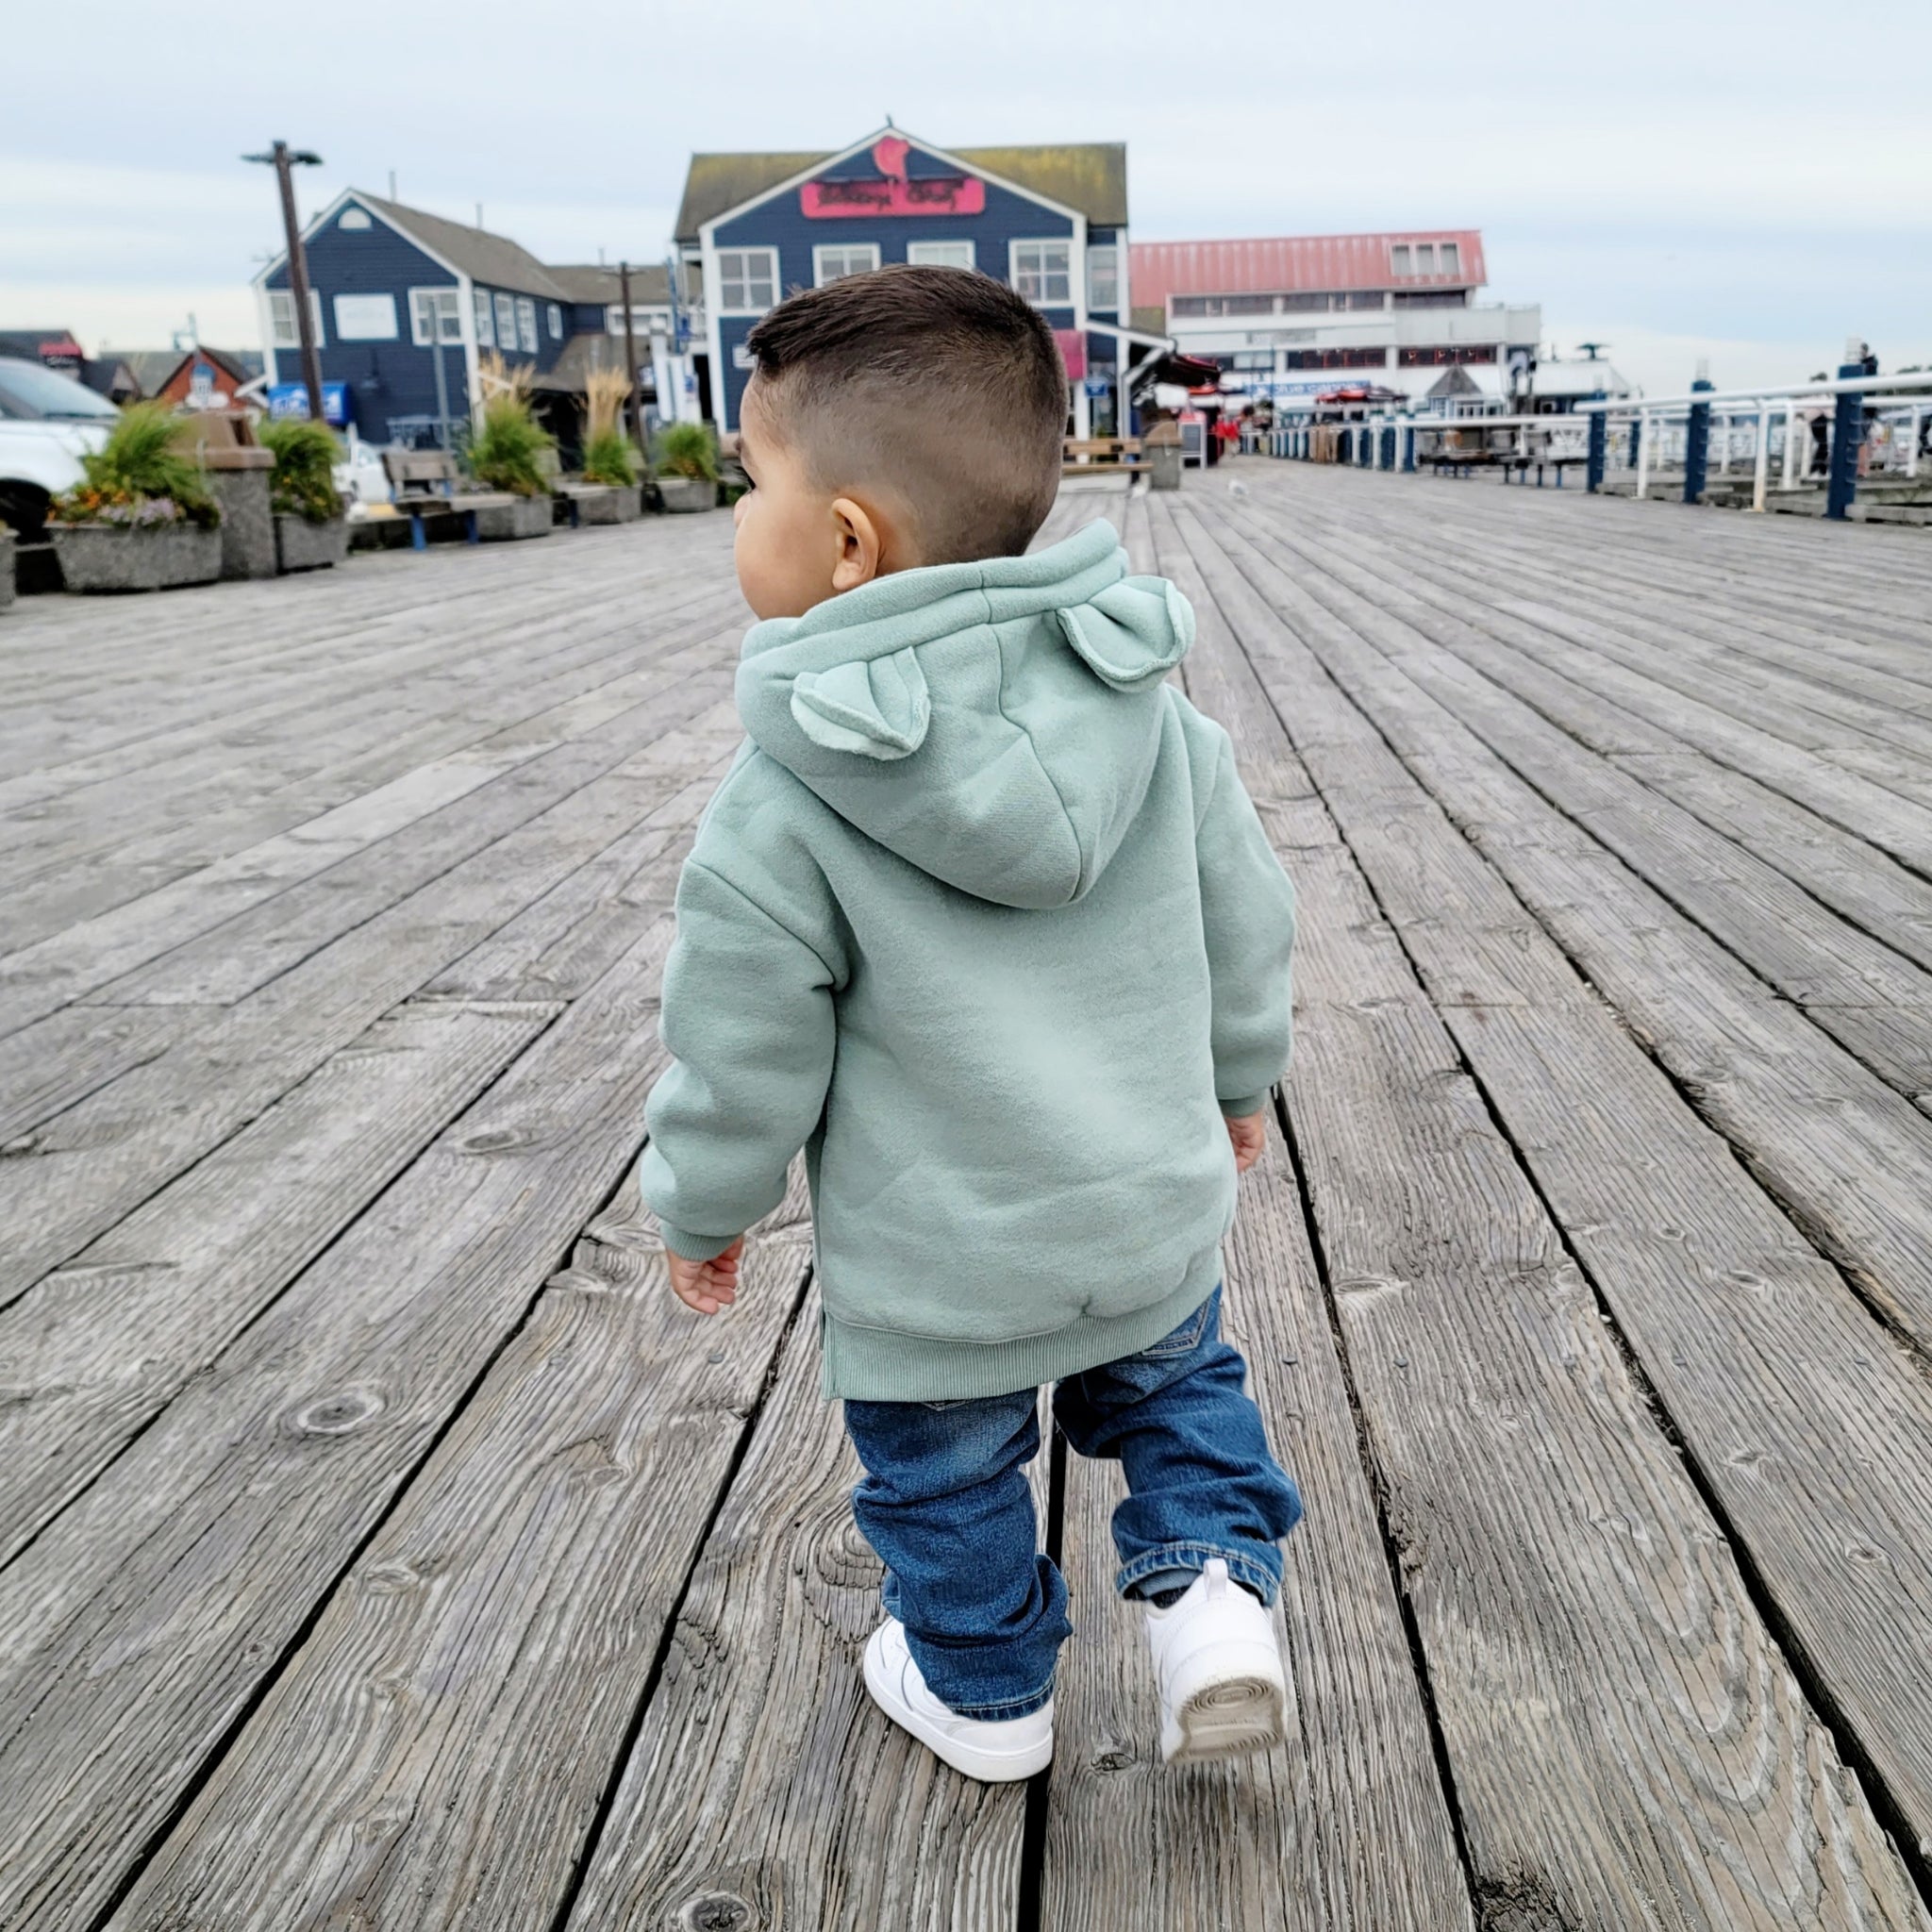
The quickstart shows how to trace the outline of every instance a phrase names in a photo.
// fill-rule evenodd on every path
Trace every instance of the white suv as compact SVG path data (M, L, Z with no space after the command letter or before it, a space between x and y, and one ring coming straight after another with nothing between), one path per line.
M50 499L82 481L81 456L100 450L118 410L114 405L80 383L29 359L0 357L0 520L29 541L41 536Z

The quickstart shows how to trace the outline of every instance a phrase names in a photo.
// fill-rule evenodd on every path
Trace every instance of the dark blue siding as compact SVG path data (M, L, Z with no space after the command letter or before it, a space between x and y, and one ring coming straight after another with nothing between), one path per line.
M434 417L437 408L434 351L410 341L409 289L456 286L450 273L375 216L367 229L341 229L340 213L306 247L310 282L322 301L324 343L321 353L323 380L348 384L353 419L363 436L377 442L390 440L388 423L398 416ZM395 341L341 342L336 339L334 296L387 292L395 301L398 333ZM467 413L465 365L460 345L449 344L442 349L450 413L457 419ZM276 352L277 375L283 381L299 378L299 353L285 348ZM287 263L267 278L270 288L288 288Z
M984 212L972 216L937 214L811 218L803 214L798 189L790 189L717 228L717 247L764 246L778 249L780 294L813 286L813 246L843 242L876 243L881 262L904 261L909 242L973 240L978 269L1002 280L1008 279L1009 243L1016 240L1070 237L1074 229L1071 218L988 181ZM721 317L724 370L713 374L714 396L722 375L729 425L735 426L749 372L732 367L732 348L743 341L756 317ZM916 178L953 175L954 165L915 147L907 156L908 174ZM825 170L820 178L877 177L871 157L859 154ZM1072 308L1043 310L1053 327L1069 329L1074 321Z

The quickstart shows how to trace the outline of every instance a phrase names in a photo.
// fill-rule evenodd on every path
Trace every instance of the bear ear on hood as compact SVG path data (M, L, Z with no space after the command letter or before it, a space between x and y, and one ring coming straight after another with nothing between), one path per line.
M824 747L881 760L895 760L910 755L924 741L931 719L928 687L910 646L888 658L849 661L820 673L802 672L793 682L790 702L791 715L806 736Z
M1086 603L1055 612L1072 648L1099 678L1116 691L1137 691L1156 684L1181 660L1195 640L1195 617L1185 597L1170 583L1160 578L1126 577L1103 590Z

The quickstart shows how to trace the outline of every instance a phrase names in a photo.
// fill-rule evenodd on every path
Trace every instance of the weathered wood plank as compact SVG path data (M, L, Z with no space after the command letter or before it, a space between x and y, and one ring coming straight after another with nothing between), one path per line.
M541 1285L635 1158L641 1139L641 1101L661 1059L648 1023L658 967L641 949L576 1004L252 1327L0 1576L1 1789L9 1793L0 1859L0 1923L89 1924L139 1863L146 1841L196 1786L222 1740L280 1668L283 1657L533 1304Z
M11 1559L193 1375L201 1372L550 1021L557 1007L449 1005L408 1006L374 1025L231 1140L0 1315L0 1565Z
M1846 1271L1885 1317L1932 1348L1932 1201L1924 1180L1932 1168L1932 1121L1845 1052L1515 774L1436 701L1315 601L1233 523L1217 519L1216 539L1280 623L1257 628L1256 668L1285 715L1300 704L1310 663L1322 666L1373 724L1346 733L1365 753L1384 741L1508 883L1515 895L1692 1095L1701 1112L1740 1150L1808 1237ZM1267 639L1292 635L1311 656L1268 651Z
M1904 1869L1753 1606L1733 1557L1602 1324L1596 1303L1421 991L1363 996L1361 974L1330 977L1321 955L1301 962L1305 1015L1291 1107L1335 1308L1448 1749L1480 1912L1606 1925L1708 1927L1807 1924L1921 1925L1924 1909ZM1163 547L1162 563L1202 606L1208 594L1188 555ZM1196 652L1208 662L1236 649L1211 607Z
M815 1295L782 1362L778 1382L691 1578L658 1685L568 1923L582 1932L624 1932L675 1925L949 1928L947 1932L1004 1932L1017 1924L1024 1789L976 1785L955 1774L877 1712L863 1689L858 1658L878 1616L879 1564L854 1524L848 1493L859 1472L836 1409L819 1400Z
M601 1218L606 1238L582 1240L389 1520L335 1591L320 1621L109 1924L125 1932L195 1924L488 1926L549 1932L653 1672L661 1641L802 1295L810 1249L801 1178L794 1199L749 1243L739 1305L726 1318L701 1323L669 1294L660 1256L633 1219Z
M1116 1600L1108 1517L1124 1489L1117 1466L1068 1457L1064 1562L1076 1612L1076 1630L1060 1664L1041 1887L1041 1924L1074 1932L1164 1932L1181 1926L1325 1932L1444 1932L1472 1924L1471 1904L1433 1755L1432 1740L1285 1149L1272 1123L1268 1154L1245 1180L1228 1262L1224 1325L1250 1362L1249 1391L1261 1407L1276 1454L1301 1487L1307 1516L1289 1543L1281 1606L1300 1718L1286 1750L1236 1764L1163 1771L1158 1758L1153 1680L1138 1609ZM1305 918L1319 921L1326 908L1320 892L1302 892ZM1124 1863L1094 1857L1101 1846L1132 1848Z
M10 1300L248 1120L378 1017L632 826L660 790L655 780L608 772L450 871L403 903L338 939L166 1052L36 1131L29 1158L0 1162L0 1303Z
M1394 827L1378 801L1401 789L1389 751L1360 724L1349 733L1340 695L1290 635L1252 603L1232 595L1226 605L1257 662L1279 655L1295 705L1283 714L1310 758L1387 915L1413 956L1444 1019L1683 1438L1706 1491L1717 1496L1812 1675L1881 1774L1890 1806L1910 1820L1911 1840L1932 1836L1932 1386L1683 1101L1606 1006L1592 997L1473 1004L1461 995L1474 961L1484 972L1482 935L1516 901L1489 871L1490 910L1470 923L1437 893L1447 822L1414 779ZM1557 972L1567 971L1553 942L1539 933L1534 943ZM1386 771L1367 803L1352 785Z

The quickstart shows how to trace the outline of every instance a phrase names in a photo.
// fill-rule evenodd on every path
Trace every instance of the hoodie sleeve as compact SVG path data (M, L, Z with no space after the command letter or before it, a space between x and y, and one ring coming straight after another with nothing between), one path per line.
M1211 727L1217 749L1207 802L1196 828L1196 846L1205 937L1211 984L1211 1041L1217 1098L1224 1113L1233 1118L1251 1114L1265 1106L1268 1091L1288 1070L1292 1038L1291 958L1295 933L1295 891L1268 841L1252 801L1236 772L1232 744L1220 727Z
M674 1062L654 1087L645 1107L649 1139L640 1170L641 1192L659 1220L666 1247L681 1257L701 1261L718 1254L783 1198L789 1164L813 1131L823 1109L835 1055L834 975L817 951L716 871L694 857L683 869L676 896L676 936L664 971L660 1033Z

